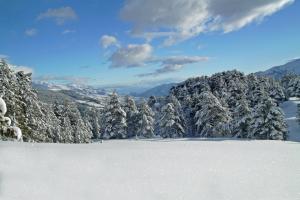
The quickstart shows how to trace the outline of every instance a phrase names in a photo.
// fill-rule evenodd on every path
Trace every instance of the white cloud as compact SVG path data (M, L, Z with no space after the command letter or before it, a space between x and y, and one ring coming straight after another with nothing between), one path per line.
M8 59L9 57L9 56L2 54L0 54L0 59Z
M113 36L107 35L103 35L100 39L100 44L102 47L103 48L107 48L111 46L115 46L119 47L120 46L118 41L117 38L116 38Z
M26 29L25 31L25 35L31 37L36 36L38 34L38 30L34 28L30 28L32 29Z
M166 57L161 57L163 58L153 56L152 52L153 50L152 46L148 44L143 44L139 45L133 44L127 45L129 46L119 48L113 53L109 59L111 68L122 68L141 67L146 66L151 63L152 64L160 64L161 67L155 71L150 73L138 74L137 76L141 77L152 76L156 76L167 73L178 71L184 67L189 64L197 63L209 60L209 57L195 56L179 56L181 55Z
M64 35L73 33L77 32L74 30L67 29L63 31L62 34Z
M34 69L30 67L26 66L21 66L9 64L7 65L16 72L21 71L23 71L25 74L30 73L34 73Z
M40 76L34 77L34 81L47 82L49 83L54 82L58 83L58 82L62 83L75 84L84 85L93 80L93 79L89 77L71 76L56 76L48 75L46 76Z
M137 36L141 36L147 39L148 41L156 37L167 37L164 41L164 45L171 45L177 42L185 40L195 36L201 33L213 31L221 31L226 33L237 30L251 23L263 20L267 16L271 15L288 5L294 2L294 0L209 0L172 0L168 1L164 0L127 0L121 11L121 17L125 20L133 23L134 27L132 34Z
M174 72L181 70L184 67L189 64L197 63L207 61L210 59L208 57L194 56L171 56L173 57L162 58L151 61L153 62L157 62L161 63L161 68L158 69L153 72L149 73L145 73L137 75L140 77L153 76L160 76L158 75Z
M50 19L51 19L55 20L56 24L61 25L63 25L66 21L75 20L79 17L77 15L76 13L71 7L67 6L68 7L63 7L55 9L49 9L45 12L40 14L37 18L37 20Z
M133 44L129 44L128 46L119 48L113 53L109 59L112 68L116 68L125 67L125 68L132 67L137 67L142 66L151 59L152 55L152 46L148 44L143 44L139 45Z

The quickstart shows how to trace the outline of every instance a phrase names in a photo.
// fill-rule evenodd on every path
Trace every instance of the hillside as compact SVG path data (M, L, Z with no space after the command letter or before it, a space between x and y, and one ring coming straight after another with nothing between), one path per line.
M138 97L144 97L146 98L152 96L166 96L168 95L170 90L172 87L177 85L177 83L167 83L169 84L165 84L159 85L155 87L149 89L143 92L139 93L131 93L131 95Z
M300 59L295 59L283 65L273 67L265 71L255 73L257 74L255 75L264 76L268 76L276 78L276 79L281 78L285 75L290 73L294 73L298 75L300 75Z

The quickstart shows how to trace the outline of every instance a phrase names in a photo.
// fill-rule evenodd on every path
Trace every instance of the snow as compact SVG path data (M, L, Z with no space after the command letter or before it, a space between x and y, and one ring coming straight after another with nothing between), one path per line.
M285 114L285 119L287 123L289 132L288 135L288 140L300 142L300 127L299 123L297 119L297 104L300 104L300 99L298 98L290 98L289 101L287 101L280 105Z
M0 98L0 115L4 116L5 115L7 111L7 107L5 102L2 98L2 95Z
M85 144L58 144L24 143L0 142L0 200L33 200L37 199L50 200L82 199L93 200L105 199L116 200L124 199L139 200L192 200L196 199L215 200L287 200L295 200L300 199L300 192L299 188L300 182L300 143L288 141L260 141L212 139L197 139L157 140L114 140L101 143Z
M22 132L20 128L18 127L13 126L15 127L13 127L14 133L15 137L16 135L17 141L22 141Z

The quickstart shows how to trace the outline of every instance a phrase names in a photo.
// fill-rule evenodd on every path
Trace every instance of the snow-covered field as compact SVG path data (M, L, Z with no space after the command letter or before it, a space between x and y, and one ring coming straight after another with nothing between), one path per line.
M0 200L6 200L83 200L105 199L114 200L126 199L135 200L191 200L195 199L216 200L300 200L300 142L300 130L296 120L296 104L300 102L295 99L281 105L285 112L290 132L290 141L258 141L215 139L209 139L147 140L122 140L106 141L102 143L73 145L69 144L40 144L0 142Z
M247 200L296 200L300 199L300 144L296 142L268 141L214 140L188 140L180 140L136 141L132 140L116 141L108 141L86 145L46 144L37 144L0 142L0 200L41 200L64 200L69 199L73 200L106 199L155 200L159 199L168 200L189 200L193 199L218 200L226 199Z

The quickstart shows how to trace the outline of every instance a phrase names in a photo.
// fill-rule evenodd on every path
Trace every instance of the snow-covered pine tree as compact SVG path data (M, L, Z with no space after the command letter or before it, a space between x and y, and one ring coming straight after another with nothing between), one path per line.
M217 98L210 92L204 92L199 95L198 103L195 108L198 108L194 117L196 128L196 132L195 136L208 137L212 137L229 136L230 134L229 121L231 120L229 111L224 107L221 104Z
M284 120L284 115L282 111L277 105L272 98L265 96L263 101L255 106L253 110L250 131L248 137L248 138L255 139L263 139L282 140L286 139L287 131L287 126Z
M73 143L74 139L73 132L72 134L72 129L70 120L67 115L65 111L65 107L62 105L61 105L56 101L53 106L54 113L56 117L59 121L59 131L57 131L57 133L54 138L54 142L61 143Z
M181 125L185 131L187 125L185 112L184 111L182 106L180 102L174 95L170 94L166 99L167 99L167 103L172 103L176 112L178 115L181 122ZM187 97L186 101L190 100Z
M297 115L299 124L300 126L300 104L297 105L298 113L298 117Z
M160 120L160 135L164 138L172 138L183 137L185 131L183 127L183 123L180 118L179 114L176 110L174 105L171 103L169 103L163 107L162 110L162 116Z
M89 143L92 137L92 132L90 128L85 124L77 107L74 103L67 102L64 104L65 112L70 121L72 132L74 139L73 143Z
M126 128L127 130L126 117L126 113L122 108L116 92L113 92L110 96L110 97L105 113L105 129L104 133L102 137L105 139L122 139L127 137Z
M78 108L85 123L89 128L92 131L93 135L92 139L99 139L100 137L102 114L102 110L96 107L83 105L79 105Z
M232 135L236 137L242 138L246 138L249 132L251 123L251 110L249 106L248 102L245 97L238 100L235 108L232 115L233 119L231 123L232 129Z
M135 136L138 130L138 120L139 122L138 115L139 113L134 100L132 97L128 96L126 96L125 101L124 111L126 112L127 131L127 135L129 138Z
M297 79L297 75L293 73L288 73L282 77L281 80L281 84L284 89L284 92L287 100L290 96L289 95L289 90L288 90L290 85L295 79L296 77Z
M295 77L293 80L290 81L288 89L288 93L290 97L300 97L300 76Z
M275 78L268 78L266 81L268 82L267 86L268 86L266 89L270 97L274 99L278 104L286 100L285 90L282 86L279 81L274 79Z
M288 89L290 82L294 80L297 76L295 73L288 73L284 75L281 79L281 85L286 89Z
M1 94L0 97L0 139L3 140L15 138L19 141L23 141L23 139L22 132L20 128L16 126L15 122L15 118L14 117L12 121L10 118L5 116L5 115L7 112L7 107L6 103L3 99L3 94Z
M32 89L31 84L31 74L26 74L23 72L17 72L13 71L5 61L1 59L0 64L0 87L5 94L4 99L7 103L8 111L6 115L12 119L15 115L15 122L22 131L24 141L35 141L52 142L53 140L52 136L55 135L57 125L57 121L56 121L52 111L47 108L50 106L46 106L39 101L37 97L36 92Z
M157 100L155 96L150 96L148 100L148 104L153 111L155 109L155 105L157 102Z
M139 126L138 131L136 137L141 137L150 138L154 137L154 114L152 110L147 103L143 100L140 106L139 107L139 124L138 122Z

